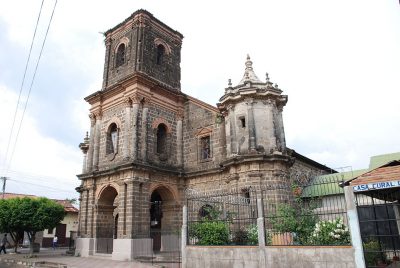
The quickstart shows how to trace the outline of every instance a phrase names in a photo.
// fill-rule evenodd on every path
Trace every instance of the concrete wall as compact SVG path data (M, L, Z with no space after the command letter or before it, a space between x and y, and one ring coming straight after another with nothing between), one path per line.
M261 267L288 268L292 267L301 268L311 268L315 267L334 268L351 268L355 267L354 250L351 246L345 247L272 247L240 247L236 246L228 247L219 247L215 246L211 247L186 246L186 263L186 267L190 268L211 267L225 268L240 267L252 268Z

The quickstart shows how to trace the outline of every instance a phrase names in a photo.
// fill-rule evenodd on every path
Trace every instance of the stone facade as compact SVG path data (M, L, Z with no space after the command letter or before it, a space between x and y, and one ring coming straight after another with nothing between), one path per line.
M153 250L163 249L163 231L178 230L182 222L181 206L185 198L185 190L189 189L196 192L223 191L272 183L289 183L289 174L294 170L312 170L316 172L330 172L330 169L303 156L286 147L282 113L288 99L277 86L270 82L268 74L264 83L254 73L251 60L247 57L244 76L237 86L228 85L216 107L184 94L180 88L180 52L183 36L160 21L147 11L139 9L124 21L104 34L106 48L103 88L84 99L91 105L90 112L91 124L89 136L80 144L84 157L82 174L78 175L83 184L76 189L81 193L79 234L82 239L82 248L91 248L90 252L101 252L100 239L113 239L116 246L131 245L131 251L135 252L135 245L147 245L149 237L153 240ZM291 198L290 193L275 193L282 202ZM114 258L125 258L118 253L112 252ZM119 239L129 239L134 241L122 243ZM168 234L169 241L175 239Z

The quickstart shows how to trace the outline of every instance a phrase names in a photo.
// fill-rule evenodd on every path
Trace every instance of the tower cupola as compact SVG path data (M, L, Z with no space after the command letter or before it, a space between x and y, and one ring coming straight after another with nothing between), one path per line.
M232 87L230 79L224 94L217 105L222 114L225 116L226 127L227 157L238 155L261 153L267 154L277 152L282 152L286 150L284 129L282 115L283 108L287 102L287 96L281 94L282 90L278 88L277 84L273 85L269 78L268 72L264 83L258 78L253 69L253 63L247 54L244 74L238 85Z

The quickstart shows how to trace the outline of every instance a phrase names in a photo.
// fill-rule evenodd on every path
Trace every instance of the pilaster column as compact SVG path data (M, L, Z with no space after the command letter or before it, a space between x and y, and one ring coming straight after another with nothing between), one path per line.
M147 128L148 114L148 107L146 103L143 107L142 116L142 131L141 150L141 157L143 162L147 162L147 138L148 132Z
M179 111L177 114L177 163L179 167L182 167L183 165L183 111Z
M283 150L286 148L285 134L284 129L283 118L282 114L283 110L283 106L278 106L277 109L277 117L276 119L278 131L278 135L277 137L279 141L280 149Z
M131 105L132 103L130 98L126 98L124 101L125 105L125 126L123 131L124 135L123 133L124 140L123 141L123 146L124 150L123 151L124 159L126 159L126 160L130 158L130 148L129 141L130 143L129 135L131 127Z
M82 225L84 216L83 213L84 213L83 208L85 206L84 202L84 198L83 191L84 193L83 187L82 185L74 189L79 193L79 200L78 198L79 204L78 221L78 237L82 237L82 232L83 234Z
M133 190L134 182L134 178L129 178L124 180L125 186L126 184L125 201L125 214L124 212L125 218L125 237L128 238L133 238L133 226L134 222L133 215L134 205L134 201L135 197L137 199L138 197L134 195L134 188Z
M247 101L246 99L247 109L248 120L249 138L249 151L251 152L255 152L256 150L256 140L255 125L254 121L253 104L253 99L248 99Z
M100 136L101 120L101 116L102 116L101 112L97 112L95 115L96 120L95 129L94 147L93 160L93 170L98 170L99 160L100 142Z
M232 105L230 105L226 108L228 108L229 117L230 127L230 132L231 150L231 154L238 154L238 149L236 137L236 123L234 111L234 106Z
M276 149L276 144L277 146L276 140L274 120L274 113L275 105L273 100L267 100L264 104L266 105L267 113L266 123L267 125L267 139L269 142L268 150L265 151L269 152L272 149Z
M127 222L126 219L127 205L126 207L127 199L127 183L126 185L124 181L119 183L119 191L118 196L119 196L118 217L118 223L117 238L126 238L126 226Z
M89 116L91 123L90 136L88 152L87 163L87 172L91 172L93 169L93 162L94 144L95 128L96 118L95 120L95 116L92 112Z
M87 229L87 233L89 237L94 238L96 234L95 233L95 201L96 185L92 185L91 187L88 187L87 193L88 197L87 214L88 215L87 220L88 221L87 225L89 225Z
M132 102L132 128L131 126L132 134L132 158L133 160L137 160L138 156L138 134L137 136L138 130L138 118L139 108L140 102L138 97L133 97L131 98Z

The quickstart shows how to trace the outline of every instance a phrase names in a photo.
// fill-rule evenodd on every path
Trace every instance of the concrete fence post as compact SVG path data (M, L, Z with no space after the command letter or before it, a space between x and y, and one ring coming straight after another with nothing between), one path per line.
M258 234L258 239L259 247L265 247L266 243L265 242L265 236L264 219L263 210L262 199L258 198L257 201L258 216L257 220Z
M183 217L183 221L181 233L181 254L182 268L186 268L186 251L187 235L188 237L187 230L187 216L188 214L186 205L183 206L183 211L182 215Z
M264 220L263 201L260 197L257 200L257 205L258 215L257 219L258 237L259 260L259 267L266 267L266 257L267 259L266 252L266 246L265 235Z
M359 224L359 222L356 205L355 204L355 197L352 186L344 186L344 190L346 202L347 215L348 215L349 228L351 236L352 245L355 251L354 255L355 259L355 263L357 268L362 268L366 267L364 258L363 249Z

